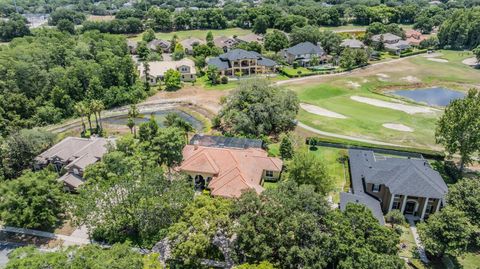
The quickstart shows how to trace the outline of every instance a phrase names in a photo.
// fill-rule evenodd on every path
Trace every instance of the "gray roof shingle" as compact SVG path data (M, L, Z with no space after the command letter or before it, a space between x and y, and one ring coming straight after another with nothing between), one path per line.
M303 42L286 49L286 52L289 53L293 55L310 54L315 54L322 55L326 54L322 47L319 46L307 41L308 42Z
M216 66L219 70L223 70L231 68L230 61L234 61L246 59L257 59L257 64L265 66L274 66L278 64L271 59L265 58L260 54L254 51L248 51L241 49L233 49L226 53L222 54L217 57L209 58L206 65L211 65Z

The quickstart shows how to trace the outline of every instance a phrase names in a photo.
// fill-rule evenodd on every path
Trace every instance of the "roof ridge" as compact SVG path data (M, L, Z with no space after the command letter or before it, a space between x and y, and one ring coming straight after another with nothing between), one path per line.
M233 170L237 170L238 171L238 175L233 177L229 180L227 181L223 184L218 187L214 188L217 190L221 189L222 188L229 183L239 176L240 176L241 179L243 183L246 183L244 184L248 186L246 187L252 187L252 188L254 187L250 184L248 182L243 175L238 167L235 167L221 177L217 179L223 178L233 171Z

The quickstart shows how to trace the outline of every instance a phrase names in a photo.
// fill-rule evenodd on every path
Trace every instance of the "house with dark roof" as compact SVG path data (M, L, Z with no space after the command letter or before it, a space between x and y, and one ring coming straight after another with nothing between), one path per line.
M201 142L194 142L200 140L193 140L194 144L186 145L183 150L183 161L181 165L177 170L187 174L194 182L195 189L198 191L205 189L209 190L213 196L218 196L228 198L235 198L240 197L243 192L250 190L260 193L264 190L263 186L264 180L275 181L279 179L283 167L283 163L280 159L268 156L268 154L263 148L249 147L246 148L218 146L209 143L207 146L203 146Z
M425 159L419 158L391 157L377 154L372 151L351 149L349 151L349 160L352 189L347 193L341 193L340 198L340 209L344 210L348 203L362 204L371 210L374 215L383 225L384 221L383 215L395 209L400 210L403 214L412 216L413 218L421 220L438 211L445 203L445 197L448 191L447 186L439 173L433 169Z
M109 139L97 137L87 138L68 137L63 140L41 154L34 159L34 169L42 169L50 164L54 166L58 172L67 171L57 180L63 183L66 189L73 191L86 181L83 178L83 172L88 165L95 163L101 159L108 149L108 145L114 143L114 139Z
M214 38L213 43L214 41L215 46L221 49L225 52L229 51L232 48L239 43L238 42L235 38L229 37L221 36L219 37Z
M238 76L260 74L266 74L275 72L277 64L276 62L270 59L264 57L260 54L254 51L248 51L241 49L233 49L217 57L209 58L207 62L207 66L214 66L220 71L221 75L230 76Z
M391 52L395 54L399 54L404 51L410 49L411 47L408 41L402 40L402 38L396 35L389 33L384 33L386 34L381 34L375 35L371 37L371 40L373 44L383 43L385 50Z
M289 64L293 64L294 62L298 62L300 66L310 66L311 60L315 58L319 60L320 63L324 62L327 58L327 56L324 50L320 45L316 45L310 42L302 42L291 47L283 50L282 54L284 58Z

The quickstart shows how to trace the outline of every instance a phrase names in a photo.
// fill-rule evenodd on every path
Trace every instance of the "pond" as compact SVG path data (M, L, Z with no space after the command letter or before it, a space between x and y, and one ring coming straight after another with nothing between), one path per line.
M165 110L157 110L159 111L141 113L139 117L135 119L135 124L140 125L141 123L149 121L152 114L160 127L164 127L164 121L167 114L171 113L175 113L188 122L198 131L200 131L204 128L203 123L191 115L183 111L175 109L167 109ZM120 116L116 116L104 119L103 122L110 124L119 125L126 125L128 120L128 115L122 115Z
M398 90L390 92L395 95L401 96L421 103L425 103L429 105L436 106L446 106L454 100L463 98L465 97L465 93L445 88L439 87L433 88L420 89L406 90Z

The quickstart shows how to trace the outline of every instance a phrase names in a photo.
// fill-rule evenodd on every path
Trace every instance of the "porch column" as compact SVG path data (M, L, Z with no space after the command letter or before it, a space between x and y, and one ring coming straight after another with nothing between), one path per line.
M420 219L423 220L425 215L426 209L428 205L429 198L427 197L425 197L424 205L422 211Z
M402 201L401 212L403 215L404 211L406 204L408 196L406 195L404 195Z
M442 199L438 199L438 200L435 213L439 211L441 202L442 202Z
M393 203L395 198L395 194L392 193L391 196L390 202L387 213L391 211L392 209Z

